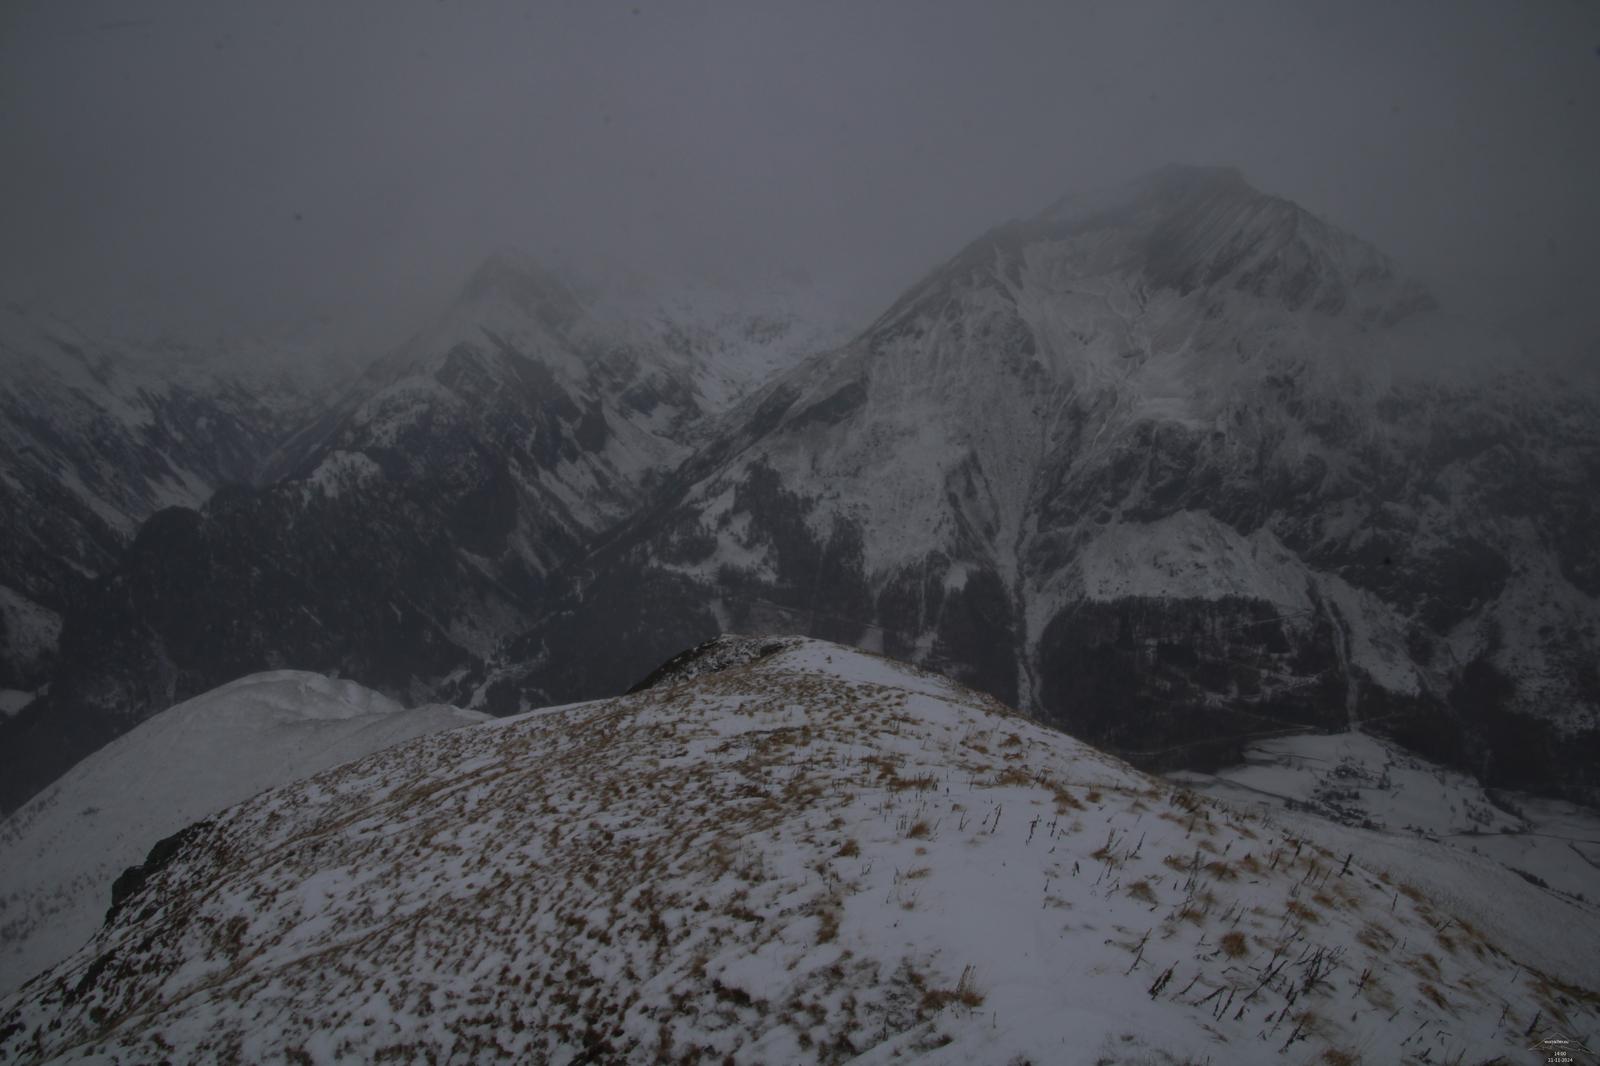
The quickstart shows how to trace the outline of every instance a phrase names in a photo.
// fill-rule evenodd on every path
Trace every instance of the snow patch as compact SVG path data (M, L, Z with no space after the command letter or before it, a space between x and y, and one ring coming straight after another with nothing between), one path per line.
M343 492L382 478L382 471L378 464L365 454L335 449L329 453L307 479L308 483L317 487L330 497L337 497Z
M22 662L33 662L50 653L57 647L63 622L59 614L35 602L8 586L0 585L0 630L4 633L12 659Z
M1184 511L1148 524L1112 523L1081 552L1078 562L1086 598L1103 602L1132 597L1214 600L1235 597L1265 601L1291 612L1308 612L1312 609L1305 568L1268 530L1261 529L1246 537L1205 513Z

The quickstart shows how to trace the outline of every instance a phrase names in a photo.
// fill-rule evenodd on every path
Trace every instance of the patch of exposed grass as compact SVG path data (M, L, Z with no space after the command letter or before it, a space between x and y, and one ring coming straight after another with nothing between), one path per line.
M1357 936L1357 941L1374 952L1386 952L1393 946L1394 940L1392 933L1380 923L1374 922L1368 922Z
M952 1003L958 1003L970 1009L981 1006L985 1000L985 995L976 988L973 968L969 965L965 967L955 989L941 989L929 988L924 990L922 998L922 1007L929 1012L937 1011Z
M1425 982L1418 988L1422 995L1441 1009L1447 1011L1451 1009L1448 1002L1438 988L1431 983Z
M1316 910L1297 900L1290 900L1286 907L1286 911L1294 917L1307 924L1320 924L1321 916Z
M1128 897L1153 905L1159 902L1148 880L1142 879L1131 883L1126 890Z
M818 911L819 926L816 941L819 945L833 942L837 939L840 923L840 914L838 908L834 906L825 906Z

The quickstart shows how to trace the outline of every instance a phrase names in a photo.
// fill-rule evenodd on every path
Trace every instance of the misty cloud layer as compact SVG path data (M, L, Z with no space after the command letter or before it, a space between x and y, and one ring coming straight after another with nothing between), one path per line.
M553 259L608 260L664 271L730 274L787 271L846 278L879 302L993 223L1038 210L1064 191L1111 184L1170 160L1237 164L1258 188L1289 197L1383 247L1455 304L1571 337L1600 335L1592 309L1600 231L1600 9L1591 3L1312 4L670 4L635 1L586 4L389 3L357 4L202 3L10 4L0 15L0 280L6 300L184 328L251 329L322 315L361 321L395 335L412 327L492 249L510 244Z

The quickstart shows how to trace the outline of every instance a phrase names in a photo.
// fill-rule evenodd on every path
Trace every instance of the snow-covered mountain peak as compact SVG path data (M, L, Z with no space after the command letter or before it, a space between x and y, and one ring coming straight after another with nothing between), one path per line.
M1432 297L1416 282L1401 278L1393 262L1378 249L1328 223L1293 202L1255 190L1236 168L1186 166L1173 164L1117 189L1060 200L1035 219L1055 237L1090 236L1109 247L1099 250L1120 258L1122 270L1137 270L1149 285L1188 294L1198 289L1243 292L1294 311L1306 308L1327 315L1351 314L1362 320L1392 323L1433 305Z
M719 413L805 357L842 342L849 324L844 298L810 282L755 277L737 283L692 277L669 279L628 271L554 265L520 250L505 248L490 254L465 284L458 298L386 363L387 374L432 373L443 359L458 358L463 350L481 352L492 362L516 355L540 363L565 388L576 391L633 390L633 404L651 409L664 401L680 420L695 413Z
M1141 205L1150 208L1164 201L1170 206L1176 201L1225 197L1256 199L1263 195L1250 184L1238 168L1230 166L1206 166L1176 163L1171 163L1123 183L1091 189L1077 189L1065 193L1038 215L1038 219L1061 223L1082 223L1107 215L1127 212Z
M872 375L923 385L957 407L990 390L977 377L1002 375L1034 397L1045 389L1114 408L1121 423L1174 422L1193 429L1222 428L1246 393L1285 387L1329 405L1366 406L1398 375L1428 369L1433 360L1412 350L1459 344L1431 313L1432 298L1379 251L1287 200L1257 191L1234 169L1171 166L1114 189L1065 198L1031 219L1008 223L986 233L910 289L870 327L859 343L875 356L867 368ZM1474 360L1480 366L1506 357L1499 351ZM975 411L965 411L959 421L971 425Z

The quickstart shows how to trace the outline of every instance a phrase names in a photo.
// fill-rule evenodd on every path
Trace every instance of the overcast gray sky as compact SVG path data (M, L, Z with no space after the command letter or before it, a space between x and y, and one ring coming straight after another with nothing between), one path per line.
M1600 5L1590 0L1405 3L933 3L562 3L10 2L0 9L0 279L7 300L136 316L179 328L251 327L332 312L408 328L494 246L644 262L659 270L798 268L855 279L882 300L991 224L1035 211L1067 190L1102 186L1172 160L1237 164L1258 187L1289 197L1381 246L1439 289L1490 311L1585 318L1600 286Z

